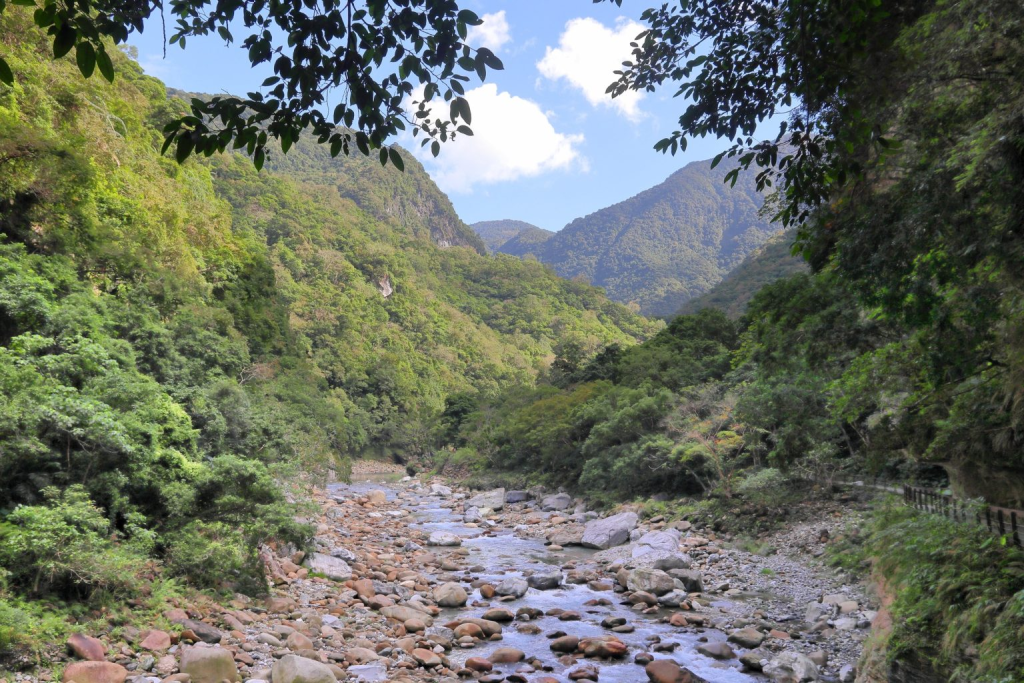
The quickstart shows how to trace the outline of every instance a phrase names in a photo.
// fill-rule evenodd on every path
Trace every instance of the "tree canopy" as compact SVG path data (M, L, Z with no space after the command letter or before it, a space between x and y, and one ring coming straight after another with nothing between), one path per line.
M253 67L269 62L275 74L264 81L260 90L240 95L191 100L191 111L166 124L164 151L173 145L179 162L193 153L208 156L231 147L244 150L261 169L270 139L278 140L285 153L307 129L335 155L351 153L353 145L366 156L378 149L381 163L405 166L397 149L385 147L387 140L408 127L438 154L441 143L460 135L472 135L470 108L463 85L474 76L484 79L488 69L502 69L502 63L487 47L473 48L465 42L469 28L483 22L472 10L460 9L456 0L323 0L288 3L275 0L170 0L174 26L169 42L184 48L189 38L216 34L229 43L234 42L239 22L248 32L241 42ZM164 15L161 0L70 0L10 0L10 4L35 7L34 22L52 37L53 56L58 59L73 51L81 75L91 77L96 69L110 82L115 77L114 64L108 52L110 44L122 44ZM12 84L15 76L8 62L0 56L0 82ZM410 114L407 105L419 87L423 91ZM439 99L449 104L447 109L429 104ZM9 0L0 0L1 14Z

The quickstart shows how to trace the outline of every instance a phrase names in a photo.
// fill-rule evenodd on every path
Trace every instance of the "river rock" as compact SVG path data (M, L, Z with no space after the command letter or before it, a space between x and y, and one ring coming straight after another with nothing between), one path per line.
M313 644L310 638L297 631L295 631L288 635L284 645L294 652L305 650L313 649Z
M630 590L649 593L658 596L671 592L675 589L675 582L673 578L661 570L643 568L639 568L630 572L627 582L627 586Z
M444 531L433 531L428 538L428 545L446 547L457 546L461 545L462 541L460 537L453 533Z
M290 654L283 657L274 664L272 670L272 677L273 683L336 683L337 679L331 668L326 665L316 661L295 655Z
M430 650L422 648L416 648L410 653L412 657L424 667L427 668L432 668L442 665L442 660L437 654Z
M744 648L751 649L759 647L764 639L764 634L752 627L747 627L731 632L728 637L728 640L735 643Z
M403 623L411 619L415 619L422 620L427 627L431 626L433 622L432 618L423 612L404 605L396 605L384 607L379 612L384 616L393 619Z
M367 498L371 504L377 505L385 503L387 499L387 496L385 491L377 489L378 490L373 490L367 493Z
M156 652L160 652L168 650L172 645L170 636L167 632L160 630L154 629L144 633L144 636L138 646L142 649Z
M122 666L111 662L101 661L72 662L64 670L62 680L66 683L72 682L77 683L124 683L127 676L127 670Z
M684 591L676 589L658 597L658 604L667 607L678 607L688 600L688 594Z
M734 652L730 646L724 642L714 642L698 645L696 649L700 653L716 659L730 659L734 657Z
M79 633L75 633L70 636L67 641L67 649L81 659L92 661L105 661L107 648L101 640Z
M305 559L304 564L310 571L325 575L329 579L340 582L349 581L352 577L352 571L349 565L343 560L328 554L314 552L309 554Z
M668 552L678 552L680 536L679 532L673 529L652 531L645 534L637 540L637 546L632 553L635 558L639 555L637 551L641 551L639 554L644 554L644 549L650 549L645 552L660 550Z
M184 629L191 630L196 636L200 640L208 644L216 645L222 641L223 634L220 630L204 622L190 619L186 619L179 622Z
M494 489L494 490L479 494L470 499L466 503L467 506L474 506L480 508L489 508L495 511L499 511L503 509L505 501L505 488Z
M182 654L180 668L181 672L191 675L191 683L220 683L224 680L237 681L239 677L232 653L227 649L219 647L191 647Z
M586 524L583 535L581 544L586 547L605 549L623 544L629 541L629 533L637 526L638 516L632 512L624 512L607 518L594 520Z
M664 659L651 662L645 667L645 671L651 683L707 683L706 679L701 678L690 671L671 660Z
M566 653L572 653L576 651L579 645L580 640L577 636L567 635L553 639L550 644L551 651Z
M430 490L431 494L444 497L452 496L452 490L450 487L440 484L435 484L430 485Z
M463 515L463 518L466 523L477 523L483 521L483 517L478 507L473 506L466 509Z
M525 659L525 653L519 649L508 647L500 647L493 652L486 658L493 664L500 664L515 663Z
M528 582L521 578L511 577L503 580L495 586L495 593L500 596L512 596L516 598L520 598L525 595L529 588Z
M540 590L548 590L556 588L560 586L562 582L562 572L558 569L552 569L548 571L535 573L527 578L527 582L530 587Z
M449 582L433 588L433 597L436 603L442 607L462 607L468 602L468 595L465 589L460 585L453 582Z
M774 658L763 668L763 672L769 679L778 683L806 683L818 680L818 668L807 656L796 652L786 651Z
M571 506L573 501L572 497L565 493L557 493L543 498L541 502L541 509L547 511L562 511L567 509Z
M690 593L700 592L704 592L703 578L700 570L690 569L674 569L668 571L669 576L680 581L683 585L683 589Z
M533 496L527 491L516 490L506 492L505 497L505 503L510 504L522 502L529 500Z
M557 529L547 535L546 537L550 544L559 546L578 545L582 544L583 532L582 528L566 528L562 529Z

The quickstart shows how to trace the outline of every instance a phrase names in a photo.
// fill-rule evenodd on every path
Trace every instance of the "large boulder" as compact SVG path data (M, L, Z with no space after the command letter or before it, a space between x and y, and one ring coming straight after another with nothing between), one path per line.
M387 499L387 495L385 491L377 489L371 491L367 493L367 498L370 503L376 505L385 503Z
M532 495L527 491L517 490L515 491L507 491L505 495L505 503L510 504L524 502L531 499Z
M557 528L546 535L547 541L552 544L561 546L578 545L582 544L583 532L582 528L570 528Z
M479 494L470 499L466 503L467 507L489 508L495 511L499 511L503 509L505 501L505 488L494 489L494 490Z
M319 662L295 655L286 655L274 664L272 670L272 679L274 683L336 683L337 679L330 667Z
M511 577L503 580L495 586L495 593L500 596L510 596L518 598L522 597L528 591L529 585L527 581L521 578Z
M430 494L440 496L447 497L452 495L452 489L444 485L435 483L430 486Z
M541 509L547 511L562 511L567 509L571 506L573 501L572 497L565 493L557 493L543 498L541 502Z
M67 644L68 650L80 658L85 660L94 661L105 661L107 649L103 642L98 639L79 633L74 633L68 639Z
M443 531L433 531L428 538L428 545L446 547L461 545L462 539L454 533Z
M314 552L309 554L304 561L304 565L312 572L325 575L329 579L340 582L349 581L352 577L352 571L349 565L344 560L327 554Z
M529 587L541 590L548 590L556 588L562 584L562 574L560 569L556 568L552 569L535 573L528 577L527 580Z
M672 569L667 572L671 577L680 581L683 585L683 589L690 593L704 592L704 588L701 571L694 569Z
M433 588L433 597L435 601L439 606L452 608L457 607L462 607L467 603L468 595L465 589L457 583L449 582Z
M669 593L675 589L675 580L666 573L660 570L645 568L638 568L630 572L627 582L627 588L633 591L639 591L649 593L658 596Z
M751 649L759 647L764 639L764 634L752 627L747 627L733 631L728 637L728 640L735 643L744 648Z
M659 550L670 552L677 552L679 549L680 533L672 528L667 530L655 531L649 532L641 536L637 541L637 546L633 552L634 558L643 553Z
M701 678L672 660L664 659L651 662L646 666L645 671L651 683L707 683L706 679Z
M124 683L127 676L127 671L123 666L110 662L102 661L84 661L71 663L65 668L62 680L66 683L118 683Z
M594 520L586 524L581 542L583 546L605 550L611 547L621 545L628 542L630 533L636 526L638 521L638 516L632 512L624 512L607 518Z
M219 644L223 637L223 633L220 630L213 626L204 622L190 619L186 619L178 622L182 625L183 629L192 631L198 639L208 644L214 645Z
M220 683L224 680L233 681L238 681L239 677L232 653L227 649L219 647L192 647L185 651L181 659L180 669L182 673L190 674L191 683Z
M818 680L818 668L807 656L796 652L786 651L774 658L763 668L763 672L769 679L778 683L806 683Z

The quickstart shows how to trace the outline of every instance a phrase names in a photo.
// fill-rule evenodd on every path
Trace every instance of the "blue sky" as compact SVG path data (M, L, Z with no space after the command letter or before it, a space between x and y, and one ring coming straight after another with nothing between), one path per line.
M558 230L571 220L627 198L658 183L690 161L710 158L726 146L725 141L710 139L691 140L687 152L674 157L652 151L653 144L672 130L684 102L671 97L671 91L611 100L602 90L614 79L612 72L629 53L628 43L639 31L638 17L650 1L625 0L621 9L610 2L594 4L588 0L465 0L462 4L486 19L470 36L470 43L491 47L505 63L504 71L490 72L484 84L476 83L467 96L472 104L474 136L443 146L438 160L427 154L420 158L466 222L506 218L523 220L551 230ZM151 24L146 34L131 37L146 70L170 86L196 92L240 94L257 88L270 69L251 69L241 47L224 45L219 39L189 40L185 50L169 45L164 59L159 24ZM409 138L406 147L419 149Z

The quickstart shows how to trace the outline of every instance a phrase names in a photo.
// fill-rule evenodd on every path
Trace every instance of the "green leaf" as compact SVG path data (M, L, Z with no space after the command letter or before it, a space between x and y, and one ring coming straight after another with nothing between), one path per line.
M431 152L434 157L438 157L440 150L440 143L435 140L431 144Z
M166 137L163 145L161 149L161 155L165 154L169 148L173 143L175 139L175 134L171 134Z
M388 148L388 155L391 162L399 171L404 171L404 162L401 156L395 148L391 147L392 148Z
M13 84L14 79L12 70L4 59L0 56L0 82L1 82L9 86Z
M194 149L194 141L190 135L184 135L179 138L175 153L175 159L180 164L185 161Z
M255 150L253 161L255 167L258 172L263 168L265 160L265 150L261 147Z
M379 160L382 166L386 166L389 156L387 148L381 148L379 154Z
M73 27L66 23L63 23L55 35L53 46L53 50L54 58L60 58L68 54L74 46L77 33Z
M91 43L83 42L76 46L76 62L81 73L85 78L89 78L93 74L96 63L96 53Z
M114 78L114 70L112 62L102 45L96 55L97 65L104 78L109 82L113 82Z

